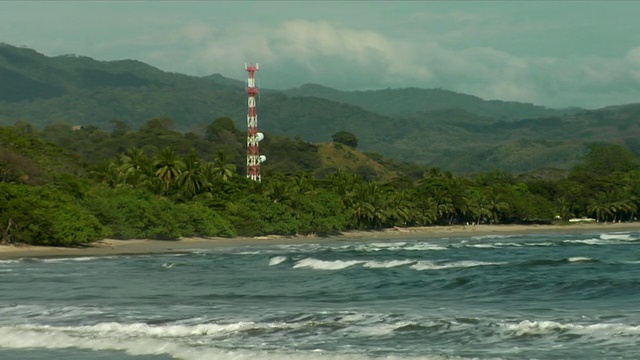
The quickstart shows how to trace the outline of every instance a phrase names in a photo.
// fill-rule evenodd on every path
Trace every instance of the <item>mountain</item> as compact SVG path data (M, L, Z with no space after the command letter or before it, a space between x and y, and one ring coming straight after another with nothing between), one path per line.
M436 111L448 109L459 109L485 117L490 117L500 120L511 121L529 118L555 116L577 112L581 109L552 109L527 103L523 103L494 100L488 101L474 96L441 89L429 89L413 88L355 91L341 91L314 84L307 84L300 87L284 91L285 95L292 96L317 97L358 106L369 111L385 115L405 115L413 113Z
M557 110L531 104L500 101L487 101L477 97L440 89L393 89L362 91L344 91L308 84L296 89L282 90L262 89L258 102L259 126L267 135L298 136L310 142L329 142L334 132L345 131L355 134L359 141L358 150L380 154L388 158L462 173L498 169L513 172L526 172L543 167L569 168L581 158L588 143L600 141L622 143L640 155L639 128L640 103L588 111L576 108ZM49 57L30 49L1 44L0 49L0 125L10 125L24 120L40 128L52 124L93 125L106 130L112 129L111 121L117 120L137 130L151 119L172 118L177 130L199 133L216 118L231 117L238 129L246 128L247 100L243 82L227 78L219 74L202 77L166 72L136 60L102 61L83 56L71 55Z

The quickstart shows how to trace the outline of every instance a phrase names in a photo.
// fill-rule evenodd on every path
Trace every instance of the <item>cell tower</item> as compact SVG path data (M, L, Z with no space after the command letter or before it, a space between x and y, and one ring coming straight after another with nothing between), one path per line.
M257 94L258 90L255 82L254 73L259 70L259 63L254 64L245 64L245 69L248 73L247 91L248 97L248 107L247 124L248 128L247 133L247 178L260 182L261 182L260 163L265 161L266 157L264 155L260 156L259 151L259 143L264 137L263 133L258 132L258 119L256 109L255 95Z

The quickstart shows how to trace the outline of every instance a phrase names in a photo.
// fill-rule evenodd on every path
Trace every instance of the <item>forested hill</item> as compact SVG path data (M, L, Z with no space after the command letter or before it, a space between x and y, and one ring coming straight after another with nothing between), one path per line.
M342 91L315 84L307 84L298 88L285 91L284 93L290 96L309 96L318 97L359 106L370 111L386 115L405 115L413 113L434 111L448 109L459 109L485 117L490 117L500 120L510 121L531 118L554 116L565 114L574 113L580 109L552 109L527 103L511 102L496 100L487 101L475 96L439 89L408 88L358 91Z
M356 135L359 143L358 150L380 154L388 158L459 172L477 172L497 169L519 173L545 167L570 168L583 156L590 142L611 142L625 145L640 155L638 105L621 106L588 111L578 109L556 110L530 104L499 101L486 101L476 97L439 89L395 89L345 92L316 85L305 85L300 88L283 91L263 89L258 106L260 127L267 135L296 136L311 142L328 142L337 131L347 131ZM124 124L131 129L139 129L151 119L172 118L176 130L201 134L215 118L230 117L238 129L246 128L246 95L243 82L227 78L219 74L202 77L166 72L136 60L102 61L83 56L72 55L49 57L30 49L0 44L0 125L12 125L19 121L26 121L40 128L53 124L94 126L111 131L114 123Z

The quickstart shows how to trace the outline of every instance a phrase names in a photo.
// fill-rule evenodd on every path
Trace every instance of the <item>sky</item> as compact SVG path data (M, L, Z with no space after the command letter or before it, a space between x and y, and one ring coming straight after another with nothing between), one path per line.
M245 80L245 62L258 62L261 68L255 77L262 88L283 89L314 83L342 90L363 90L412 87L445 89L493 100L519 101L556 108L577 106L590 109L640 101L640 1L503 1L140 1L0 1L0 42L31 48L48 56L75 54L102 60L136 59L165 71L201 76L217 73L230 78Z

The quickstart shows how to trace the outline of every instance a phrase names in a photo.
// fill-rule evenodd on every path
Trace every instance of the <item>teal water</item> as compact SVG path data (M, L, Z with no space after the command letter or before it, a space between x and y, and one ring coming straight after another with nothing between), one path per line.
M316 244L211 247L177 255L94 257L0 261L0 359L134 359L141 360L178 359L635 359L640 358L640 232L633 232L569 234L539 234L438 239L355 241L320 241Z

